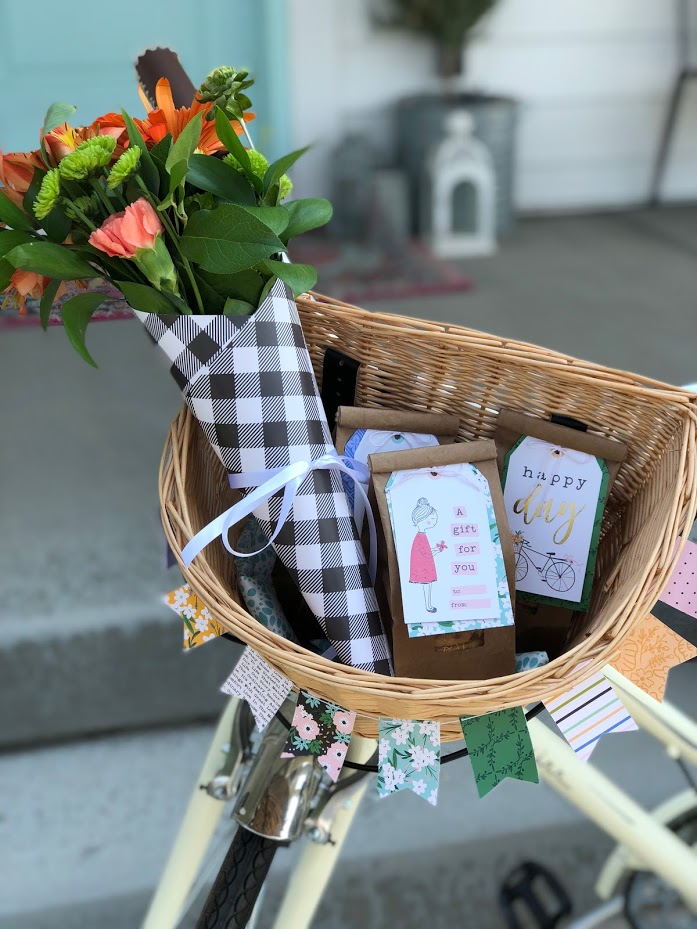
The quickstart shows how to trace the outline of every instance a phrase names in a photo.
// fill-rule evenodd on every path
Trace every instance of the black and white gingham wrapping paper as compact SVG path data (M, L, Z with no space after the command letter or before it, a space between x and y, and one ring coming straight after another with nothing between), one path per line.
M164 316L136 313L172 363L172 373L182 389L187 402L228 472L236 474L282 467L300 461L314 460L334 450L294 300L285 285L278 280L257 312L242 322L226 316ZM339 471L311 471L299 488L289 517L273 544L280 560L287 567L343 664L378 673L390 674L387 644L363 553ZM267 537L271 537L281 510L281 493L253 511Z

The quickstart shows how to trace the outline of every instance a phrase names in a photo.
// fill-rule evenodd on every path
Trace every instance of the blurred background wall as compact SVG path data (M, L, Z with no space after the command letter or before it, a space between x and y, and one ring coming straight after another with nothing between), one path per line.
M591 0L582 4L574 0L502 0L475 32L465 56L465 72L455 85L513 96L520 101L516 185L518 206L524 210L568 210L626 206L644 202L672 83L679 69L675 3L650 0ZM302 195L328 192L329 153L347 129L364 134L390 155L392 131L391 106L404 95L440 89L432 44L403 31L377 27L371 18L374 0L290 0L288 7L290 82L295 144L318 143L296 168L295 180ZM664 196L673 200L697 197L697 81L687 91L678 124Z

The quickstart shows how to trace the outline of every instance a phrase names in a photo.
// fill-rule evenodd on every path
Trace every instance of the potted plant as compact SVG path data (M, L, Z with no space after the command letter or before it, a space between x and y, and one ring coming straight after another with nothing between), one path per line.
M496 0L385 0L386 5L377 20L384 26L408 30L432 42L435 49L435 63L442 85L440 93L415 95L398 101L396 112L397 153L400 164L408 174L411 188L412 212L415 223L419 210L419 184L427 151L441 138L447 116L455 109L465 109L473 116L475 135L488 146L493 159L497 183L497 226L500 233L509 228L513 219L513 163L517 102L511 98L477 92L464 86L467 45L475 29L485 15L494 7Z

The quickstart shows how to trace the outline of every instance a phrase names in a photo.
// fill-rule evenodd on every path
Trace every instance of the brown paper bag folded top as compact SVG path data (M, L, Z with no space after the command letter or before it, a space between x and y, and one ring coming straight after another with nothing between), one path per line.
M609 477L604 505L607 500L622 463L627 455L627 447L624 443L517 411L503 410L498 415L495 437L499 471L503 474L507 454L521 437L530 436L550 443L582 452L604 459ZM579 610L547 603L526 602L525 594L518 595L516 609L517 651L542 649L547 651L551 658L557 657L568 645L567 636L572 625L578 625L574 620L582 620L585 614Z
M510 592L513 599L514 556L496 464L496 450L493 441L488 440L369 455L369 464L371 471L373 492L380 518L378 522L379 546L378 595L388 636L392 643L394 669L397 676L444 680L485 679L515 673L515 629L514 625L463 632L448 633L410 638L404 617L398 562L385 490L388 479L393 472L435 467L469 462L475 465L488 481L499 533Z
M459 419L456 415L436 413L425 413L377 408L351 407L342 406L337 410L335 447L340 455L344 453L346 444L355 431L361 429L391 432L415 433L433 435L443 444L454 441L459 428Z

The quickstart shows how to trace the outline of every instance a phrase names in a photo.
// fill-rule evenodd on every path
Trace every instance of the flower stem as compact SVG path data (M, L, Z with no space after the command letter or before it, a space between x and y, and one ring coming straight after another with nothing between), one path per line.
M107 215L112 215L114 211L113 206L96 178L91 180L91 185L100 200L107 210Z
M204 314L203 302L190 264L183 254L179 245L178 235L165 211L158 211L159 215L180 258L192 288L198 307L199 313ZM136 179L144 194L153 207L157 209L158 204L155 197L148 190L140 176L136 175Z
M71 201L66 198L61 198L69 207L83 222L90 230L95 231L97 227L76 205L73 201Z

